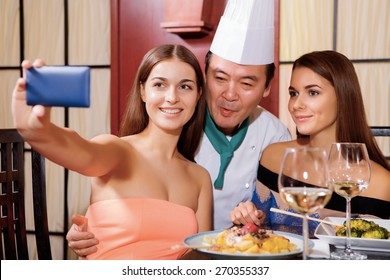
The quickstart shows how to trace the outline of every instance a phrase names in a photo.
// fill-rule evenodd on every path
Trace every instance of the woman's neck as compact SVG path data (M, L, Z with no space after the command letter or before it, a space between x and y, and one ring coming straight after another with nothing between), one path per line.
M158 156L164 157L170 159L176 156L178 152L177 150L177 146L180 136L180 132L168 132L154 128L148 127L143 131L138 134L138 138L142 139L142 143L143 147L152 153L154 153Z
M334 134L332 133L326 133L324 132L319 134L313 135L311 135L310 138L308 145L311 147L316 147L325 148L328 153L331 146L332 143L336 142L336 138Z

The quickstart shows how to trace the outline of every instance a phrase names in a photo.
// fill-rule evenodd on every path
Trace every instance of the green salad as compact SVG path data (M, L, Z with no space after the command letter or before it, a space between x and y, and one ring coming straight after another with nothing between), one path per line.
M351 219L351 237L365 238L380 239L390 239L389 232L386 228L380 226L374 222L363 219L355 218L357 219ZM346 237L347 233L346 222L344 222L342 227L336 227L336 236Z

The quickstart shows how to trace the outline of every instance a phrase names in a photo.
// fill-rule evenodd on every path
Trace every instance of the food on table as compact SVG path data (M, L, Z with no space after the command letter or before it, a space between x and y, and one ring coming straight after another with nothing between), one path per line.
M363 219L351 219L351 237L365 238L380 239L390 239L390 235L389 231L385 228L380 226L374 222ZM344 222L343 225L344 226L336 227L336 236L341 236L343 237L347 235L346 230L347 232L346 226L346 222Z
M208 250L217 252L228 253L257 254L275 254L292 252L297 250L297 246L289 241L289 239L283 236L275 234L271 231L266 231L265 229L261 229L252 223L248 223L242 227L234 226L221 232L214 238L206 236L203 241L211 245Z
M243 235L244 235L248 233L252 233L257 234L259 231L259 227L256 225L250 222L247 223L247 224L240 229L240 234Z

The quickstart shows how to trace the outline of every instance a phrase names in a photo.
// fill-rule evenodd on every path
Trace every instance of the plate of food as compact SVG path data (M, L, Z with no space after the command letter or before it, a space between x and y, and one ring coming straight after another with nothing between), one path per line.
M352 249L361 250L390 252L390 220L382 219L359 218L355 219L351 219L351 245ZM345 218L335 217L327 217L323 220L338 224L343 226L337 227L322 223L316 228L314 235L318 238L328 243L334 245L338 248L344 248L346 240L345 236L346 232L345 222Z
M234 226L228 229L205 232L200 233L189 236L184 241L185 246L192 248L214 259L287 259L302 254L303 240L302 236L285 232L260 229L252 223L248 223L242 227ZM308 246L313 246L312 241Z

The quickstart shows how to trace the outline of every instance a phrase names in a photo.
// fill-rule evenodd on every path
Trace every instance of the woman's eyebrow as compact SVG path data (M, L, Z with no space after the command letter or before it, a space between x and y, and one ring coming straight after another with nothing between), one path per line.
M308 85L307 85L303 88L306 89L307 89L315 87L322 88L322 87L316 84L310 84ZM292 90L296 90L293 86L289 86L289 88L287 89Z
M304 88L306 89L315 87L322 88L322 87L317 84L308 84L310 85L306 85Z
M179 81L182 83L188 82L195 83L195 81L191 79L183 79Z
M162 77L156 76L158 77L153 77L149 80L153 81L155 80L168 81L168 79L164 77ZM191 79L187 78L183 78L185 79L180 80L180 83L191 82L191 83L195 83L195 81Z
M153 77L152 76L151 81L156 80L161 80L166 81L167 79L168 78L160 77L156 76L158 77Z

